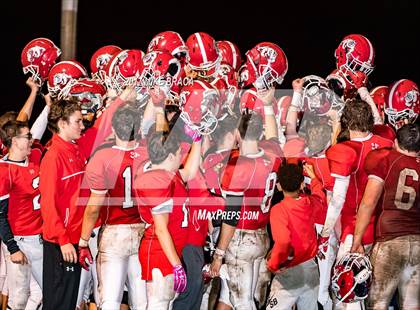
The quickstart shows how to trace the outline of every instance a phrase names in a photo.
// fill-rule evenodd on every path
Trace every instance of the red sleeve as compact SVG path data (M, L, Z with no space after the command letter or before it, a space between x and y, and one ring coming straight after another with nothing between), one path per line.
M104 171L104 162L100 152L97 152L89 161L86 167L85 177L89 188L93 192L99 194L104 194L107 192L108 188Z
M154 172L150 172L139 176L138 180L136 182L135 186L136 194L140 200L139 207L146 206L150 208L153 215L154 214L168 213L172 212L172 209L174 204L173 200L174 188L175 183L170 180L164 176L158 175ZM155 175L150 175L152 173Z
M350 175L352 171L354 162L357 160L358 155L354 149L344 143L338 143L329 148L326 153L326 157L328 158L331 174L333 176L341 176L345 177Z
M6 166L2 166L1 168L0 166L0 200L8 199L9 197L10 192L11 188L11 182L9 178L9 172L7 167Z
M36 165L40 165L41 160L44 149L43 145L42 145L38 139L37 139L33 141L31 152L29 156L30 161L36 164Z
M327 208L327 201L325 192L324 192L322 183L316 178L311 180L311 194L309 197L312 206L314 210L314 214L318 214L325 213Z
M268 262L271 270L278 270L280 265L286 261L288 257L291 246L291 233L288 227L288 214L284 211L285 206L280 203L272 208L270 212L270 225L272 234L274 241L274 245L272 249L271 256Z
M274 164L273 170L276 171L278 170L281 164L281 162L284 156L278 140L277 138L273 138L268 140L264 140L259 143L259 145L264 151L267 156Z
M365 159L364 168L366 173L369 177L373 176L383 181L385 178L388 171L388 166L387 168L388 162L387 157L389 154L390 149L384 148L385 149L380 149L369 152Z
M40 183L39 188L41 195L40 201L41 207L41 213L43 221L44 230L47 230L49 238L57 239L60 246L71 243L70 238L64 226L64 220L60 216L57 209L57 205L60 200L60 196L58 192L58 183L61 173L57 158L47 152L41 163L40 170Z
M253 167L247 167L246 165L247 161L239 160L238 161L239 157L235 156L229 160L221 178L221 189L223 196L229 195L238 196L243 196L245 190L249 187L250 178L248 174L253 171Z
M94 150L103 143L104 140L111 134L112 130L111 126L112 122L112 118L116 110L126 102L117 97L101 115L96 120L93 126L87 130L85 133L77 142L86 158L89 158Z

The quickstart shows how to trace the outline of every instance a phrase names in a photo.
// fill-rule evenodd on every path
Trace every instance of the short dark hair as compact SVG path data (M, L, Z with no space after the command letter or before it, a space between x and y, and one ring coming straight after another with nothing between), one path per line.
M176 134L170 133L166 131L159 131L151 133L148 139L148 152L150 161L154 164L159 164L163 162L171 153L175 155L180 147L180 141Z
M250 112L252 113L243 113L240 119L238 127L238 129L242 140L260 140L263 130L263 123L262 118L260 114L255 112Z
M302 182L304 181L303 170L302 166L300 165L286 163L281 166L278 171L278 179L281 187L283 191L290 192L294 192L300 189Z
M372 132L374 124L374 120L372 111L370 107L367 103L360 99L354 99L352 100L346 101L346 103L342 113L341 120L342 126L347 129L356 131L365 132Z
M58 121L61 120L68 122L69 119L72 114L77 111L82 111L79 102L75 99L70 99L66 100L62 99L64 100L59 100L55 102L51 105L50 111L48 115L48 127L52 132L57 133L59 132Z
M9 121L1 127L0 132L0 136L3 143L7 148L10 148L12 143L12 139L20 134L22 128L29 128L28 123L14 120L10 120L12 121Z
M137 109L129 105L124 105L126 106L119 107L112 117L112 126L115 132L116 136L120 139L124 141L132 141L137 139L139 135L140 131L140 126L141 122L140 113Z
M211 135L214 141L218 144L222 143L227 133L232 133L237 127L238 129L238 118L235 116L230 115L223 119L224 120L219 120L219 121L215 130Z
M406 124L397 130L397 138L398 144L400 148L406 151L413 152L420 152L420 126L416 124Z
M16 120L18 115L18 113L14 111L10 111L6 112L0 116L0 128L2 128L7 122Z

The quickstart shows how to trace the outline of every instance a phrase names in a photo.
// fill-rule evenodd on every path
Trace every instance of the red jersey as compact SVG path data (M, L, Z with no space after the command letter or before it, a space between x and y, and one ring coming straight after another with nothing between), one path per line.
M186 243L188 235L189 217L189 207L187 190L179 173L175 173L158 169L160 170L149 170L139 174L135 181L135 188L138 201L138 208L141 216L147 224L140 247L139 255L142 268L142 278L145 280L152 280L152 272L153 268L157 268L161 270L163 277L173 272L172 266L166 256L161 246L155 231L155 227L153 218L153 214L168 214L169 218L168 223L168 230L171 236L179 258L182 254L182 250Z
M347 235L353 235L355 227L356 217L357 210L363 196L367 181L367 174L364 169L364 162L367 154L373 150L386 147L390 147L394 144L390 140L371 134L366 137L352 140L339 143L334 145L327 150L326 155L329 162L332 177L341 176L350 176L349 184L343 208L341 212L341 220L342 228L341 241L344 241ZM373 218L363 238L363 244L370 244L374 242L373 224L374 220Z
M378 216L376 224L376 240L381 241L392 239L400 236L416 234L420 234L420 164L420 157L412 157L403 154L394 149L382 149L370 152L365 160L365 170L369 177L383 182L384 188L382 195L377 206Z
M274 245L268 263L271 269L275 270L279 269L280 265L286 262L290 252L293 248L294 257L286 267L292 267L313 258L316 254L317 250L317 238L315 228L315 217L317 213L324 212L327 207L326 197L321 184L316 178L311 181L312 195L302 195L298 198L286 197L279 203L272 207L270 214L270 221L271 229L274 241Z
M0 200L9 199L8 208L8 221L13 235L20 236L26 236L40 234L42 230L42 219L40 209L39 174L39 162L34 162L27 159L21 163L8 160L7 155L0 161Z
M265 227L269 220L269 214L271 199L273 195L277 177L273 169L274 163L265 155L264 150L260 149L260 152L256 154L243 156L236 152L229 160L222 177L221 189L224 196L230 195L235 196L243 196L243 200L241 208L241 212L237 226L237 228L254 230Z
M396 138L396 134L393 128L388 125L384 124L375 124L373 128L373 134L377 135L389 140L393 143Z
M202 169L207 187L210 192L215 195L221 196L222 194L220 187L221 181L221 175L222 175L230 156L231 152L238 152L238 150L220 150L209 154L206 156L202 163Z
M273 139L265 140L261 140L258 144L259 148L263 149L266 156L270 159L273 164L273 171L277 172L281 165L283 157L283 153L278 140L273 138Z
M86 180L89 187L93 193L104 194L107 196L106 205L101 208L101 219L103 224L135 224L141 221L135 201L135 195L133 186L135 173L138 165L143 161L148 159L148 154L146 148L137 146L131 149L126 149L115 146L102 149L96 152L90 160L86 168Z

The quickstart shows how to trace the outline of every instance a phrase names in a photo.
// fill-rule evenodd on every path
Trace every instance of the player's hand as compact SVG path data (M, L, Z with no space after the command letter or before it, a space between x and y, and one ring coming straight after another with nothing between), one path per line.
M60 246L61 251L65 262L73 263L77 263L78 259L77 260L77 255L75 247L70 243Z
M306 163L303 165L304 171L308 177L312 179L316 178L316 177L313 166L310 164Z
M275 98L274 96L275 92L275 88L273 87L267 90L265 89L257 90L257 94L258 98L262 101L265 106L272 106L273 102L275 102Z
M25 255L22 251L18 251L10 255L11 261L16 264L21 264L23 265L28 264L28 261Z
M185 135L186 135L191 138L192 142L197 142L201 141L202 137L200 133L193 129L187 124L184 124L184 131Z
M326 258L326 254L328 249L329 243L328 245L329 240L329 236L325 237L321 236L318 236L318 248L317 257L322 260Z
M358 89L362 87L366 87L367 81L367 75L360 71L355 71L357 72L353 73L350 71L349 70L348 74L350 78L353 82L356 88Z
M174 289L176 293L181 293L185 291L187 284L187 280L186 273L182 265L181 264L173 267L174 281Z
M220 269L222 265L222 259L217 258L213 257L213 260L210 266L210 268L209 272L212 278L213 277L219 277L220 275Z
M37 92L39 90L39 86L35 83L32 77L29 77L26 81L26 85L32 90L30 91Z
M299 78L294 80L293 79L292 85L293 91L296 92L302 93L304 81L304 79Z
M350 252L354 253L358 253L364 255L365 255L365 251L363 245L360 243L353 242L353 244Z
M82 268L83 268L87 271L89 271L89 265L93 264L93 260L91 252L89 247L80 247L80 245L78 249L79 255L79 262Z

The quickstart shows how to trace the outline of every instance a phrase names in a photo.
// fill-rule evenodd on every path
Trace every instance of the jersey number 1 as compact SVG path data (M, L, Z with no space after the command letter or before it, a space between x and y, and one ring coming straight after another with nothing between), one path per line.
M131 193L132 191L132 176L131 167L129 166L124 169L122 176L123 176L124 181L124 195L123 208L130 208L134 206Z

